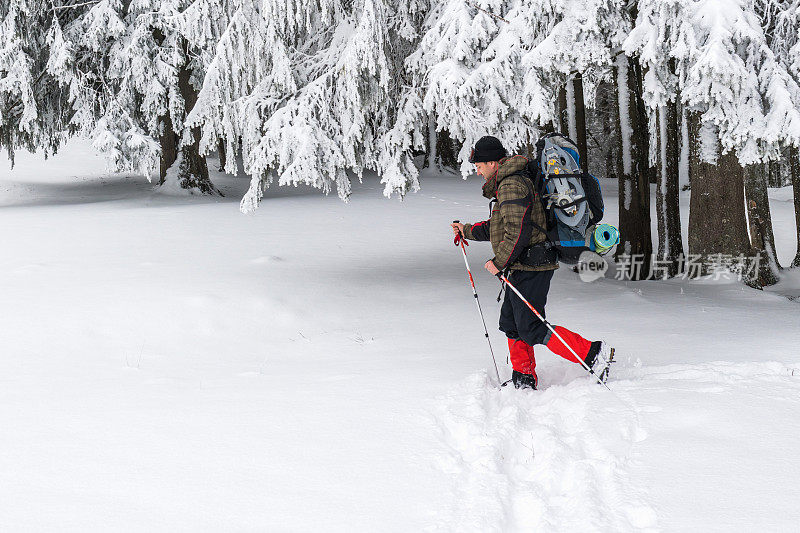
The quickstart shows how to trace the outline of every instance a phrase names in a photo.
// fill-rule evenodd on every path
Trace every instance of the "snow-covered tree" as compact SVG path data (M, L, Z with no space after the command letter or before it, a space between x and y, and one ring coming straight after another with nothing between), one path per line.
M687 109L693 121L699 121L699 131L707 132L692 141L701 144L699 156L702 162L713 164L706 170L715 175L715 164L725 152L734 152L740 164L746 166L777 157L783 144L796 144L800 136L800 95L797 84L770 47L766 29L756 10L755 3L744 0L681 0L659 1L643 0L639 2L640 15L625 45L627 51L638 54L647 72L644 81L644 99L651 110L656 111L678 97ZM745 216L739 205L727 204L723 200L741 204L737 198L724 196L716 185L708 190L716 198L717 208L700 207L693 193L695 228L709 224L708 218L724 216L728 221L733 213L743 221ZM763 194L748 199L760 206L762 223L769 219L766 189L751 181L765 178L764 173L748 173L748 190L754 194L763 189ZM718 249L709 242L698 242L711 237L706 233L689 232L699 248L709 253L731 253L737 250ZM764 236L765 253L775 268L774 251L769 236ZM721 242L740 242L737 237ZM706 173L704 178L716 181ZM733 165L726 158L726 166ZM733 225L741 225L738 219Z
M549 123L578 133L575 83L578 73L590 96L601 80L608 79L613 71L624 81L619 102L624 125L618 128L626 134L620 148L628 165L620 165L621 223L624 242L621 251L644 256L646 264L638 273L639 277L648 275L650 250L647 144L638 140L638 116L640 112L636 64L623 57L625 68L621 73L614 65L621 44L630 29L630 17L623 2L611 0L576 0L561 2L526 0L467 2L460 0L443 0L431 10L425 24L425 32L417 52L409 58L409 65L417 80L417 85L425 89L425 111L436 116L439 129L445 129L465 143L460 155L464 175L472 170L466 161L469 149L476 139L487 134L497 135L512 151L532 144L538 135L538 128ZM567 119L562 126L556 115L558 93L565 87L572 90L562 92Z
M779 61L783 64L796 83L800 83L800 0L762 0L761 11L769 22L771 31L768 35L770 47ZM798 249L791 264L794 268L800 266L800 146L790 144L787 149L789 160L789 169L793 186Z
M552 102L548 103L541 90L531 91L536 97L524 102L521 98L524 73L521 63L522 56L537 38L534 11L516 12L511 2L465 2L461 0L446 0L434 4L425 21L422 38L417 49L406 62L415 82L415 87L424 90L423 102L426 114L435 117L437 130L444 130L464 144L458 157L464 175L473 172L467 161L470 149L477 139L488 134L496 135L512 150L536 140L538 125L552 119ZM540 85L537 77L525 82Z
M617 149L616 173L620 183L620 223L622 239L619 253L638 257L638 262L629 263L631 277L637 279L649 276L652 245L650 236L649 187L650 167L647 159L648 149L647 135L642 135L642 125L646 124L641 95L641 64L622 54L621 45L631 29L631 21L635 18L636 2L593 0L577 0L559 4L557 23L541 42L528 53L526 61L533 66L535 71L551 73L547 87L554 89L553 84L567 84L563 100L567 108L565 125L569 131L577 130L574 98L569 97L570 92L574 94L576 86L567 82L578 71L588 89L584 94L593 95L600 81L612 78L614 90Z
M685 42L688 32L686 14L692 0L640 0L634 26L623 45L627 53L634 56L643 69L642 98L646 105L651 142L650 150L657 170L656 205L658 234L659 238L657 257L660 272L669 275L677 274L684 253L681 235L679 200L680 116L680 95L678 73L679 63L685 60L685 52L691 45Z
M692 109L701 111L703 122L713 123L717 128L723 150L735 150L741 163L745 165L775 157L782 143L800 144L800 92L796 83L769 47L764 30L751 4L743 0L703 1L694 2L688 15L691 21L686 39L695 45L688 50L684 68L679 68L683 102Z
M702 121L717 128L722 150L735 150L741 165L751 165L778 156L782 144L797 145L800 140L800 92L796 83L769 47L764 27L750 3L728 0L722 9L704 2L697 6L692 18L696 48L690 56L690 65L683 81L684 100L690 108L702 110ZM772 277L761 271L758 278L767 281L776 279L777 270L765 184L754 182L767 179L763 172L747 173L751 236L756 252L762 254L763 265L772 272Z
M417 50L406 62L415 79L415 86L424 90L424 107L427 114L436 118L438 129L446 131L464 143L459 157L464 175L472 171L466 158L474 141L486 134L497 135L512 151L529 146L537 139L539 128L555 121L558 91L579 74L582 83L586 82L589 95L598 81L608 74L613 48L622 41L615 26L620 19L619 3L612 0L578 0L563 2L543 0L501 0L489 1L441 0L434 3L424 23L424 33Z
M613 71L617 104L616 123L617 152L619 156L616 162L619 185L619 200L620 242L617 252L618 256L629 256L630 260L624 261L621 266L632 280L645 279L650 276L651 270L652 249L650 209L650 184L651 169L648 158L649 146L647 131L647 118L642 99L642 70L640 65L635 59L621 53L615 59Z
M6 149L12 162L15 149L21 147L31 151L42 149L46 155L55 152L63 140L68 127L70 111L66 103L66 94L53 82L49 51L51 47L60 45L58 33L48 35L45 31L50 21L62 11L48 4L32 0L7 0L0 3L0 146ZM71 61L71 52L68 47L59 46L60 62L67 64Z
M302 1L289 4L275 0L256 1L242 0L230 17L209 58L197 108L190 114L187 124L202 129L201 151L209 152L223 141L230 156L241 154L245 171L254 177L241 206L246 212L256 207L265 187L276 181L281 185L306 183L328 192L334 188L343 200L350 194L349 170L360 179L365 168L382 173L387 191L403 193L416 186L416 170L410 157L408 117L416 117L416 99L402 97L397 86L397 68L407 53L404 44L415 38L414 17L419 1L398 8L380 0L314 2ZM235 162L229 157L227 171L235 172Z
M188 43L182 34L180 15L189 4L188 0L101 0L96 3L80 4L70 10L75 16L69 21L54 20L52 29L51 71L63 87L69 87L69 97L75 114L71 122L94 140L94 146L106 154L114 170L140 172L150 177L157 173L162 183L171 169L171 176L185 188L197 188L206 193L217 192L209 180L205 160L199 156L195 135L184 127L184 119L196 96L197 75ZM69 56L59 50L69 50Z
M259 91L272 92L274 98L273 109L283 97L293 93L297 88L283 41L278 38L275 22L264 17L261 12L261 1L245 0L234 2L211 0L197 0L182 14L184 32L190 43L200 51L199 56L205 74L197 103L187 118L187 126L199 127L201 131L200 150L206 154L221 144L225 147L226 158L225 171L234 175L237 170L236 153L250 121L248 104L251 94L260 83Z
M796 225L797 245L797 249L796 254L791 264L792 267L800 267L800 150L796 147L790 147L789 152L789 161L792 185L793 186L794 204Z

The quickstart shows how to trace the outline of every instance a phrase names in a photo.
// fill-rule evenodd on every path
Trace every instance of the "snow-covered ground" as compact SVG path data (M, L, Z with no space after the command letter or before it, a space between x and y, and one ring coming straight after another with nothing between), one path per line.
M762 293L728 281L624 282L610 277L586 284L564 267L555 274L547 317L593 337L613 341L619 353L610 393L543 348L536 353L542 390L533 393L493 387L491 362L458 250L452 246L449 221L486 218L479 178L423 175L423 190L402 202L384 199L374 177L357 186L349 204L302 188L271 190L255 215L240 215L237 204L249 180L217 176L224 199L160 194L143 177L105 174L102 161L85 143L75 142L49 161L20 152L15 170L0 168L2 365L0 388L0 530L11 531L199 530L204 531L796 531L800 520L797 446L800 430L800 299L800 272L787 272L780 286ZM504 337L496 328L498 283L478 267L489 257L488 245L475 244L468 249L494 346L506 377ZM790 190L771 191L779 257L786 265L796 252ZM608 222L617 221L616 184L605 182Z

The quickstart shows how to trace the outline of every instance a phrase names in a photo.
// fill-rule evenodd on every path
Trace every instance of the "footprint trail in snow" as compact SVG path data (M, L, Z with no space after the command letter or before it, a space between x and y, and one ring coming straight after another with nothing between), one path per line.
M614 396L586 378L562 377L566 384L553 384L535 392L493 387L486 373L474 375L441 399L434 416L450 454L439 458L439 467L455 477L452 502L433 529L445 531L625 531L687 530L702 515L720 526L735 528L744 515L757 523L771 523L777 510L789 512L795 503L784 491L752 491L754 486L769 486L770 480L800 475L793 451L800 425L792 415L800 410L800 366L774 362L731 363L717 362L661 366L616 368L610 385ZM729 480L723 490L731 501L748 501L746 508L728 509L720 503L720 485L712 484L700 491L697 479ZM673 517L667 524L659 517ZM746 434L745 446L739 437Z
M484 374L472 377L457 390L442 399L436 418L452 454L441 459L440 467L458 478L452 507L439 525L439 529L456 531L605 531L655 528L656 514L630 487L626 477L633 446L646 438L636 407L611 397L608 391L583 379L561 386L552 386L534 393L507 388L496 390Z

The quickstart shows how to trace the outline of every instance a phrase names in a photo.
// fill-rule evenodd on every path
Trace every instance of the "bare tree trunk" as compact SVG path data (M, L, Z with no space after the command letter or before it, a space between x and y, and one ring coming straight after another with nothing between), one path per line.
M700 156L692 178L689 224L689 253L695 256L696 265L708 265L713 262L713 256L725 255L730 257L750 253L750 243L747 231L744 198L744 171L733 151L722 155L718 155L715 162L707 162ZM687 262L687 272L692 278L709 271L706 267L695 270ZM720 152L721 147L716 140L716 154Z
M793 189L794 206L797 230L797 250L796 255L792 263L791 267L800 267L800 149L793 146L789 148L789 155L790 171Z
M760 256L758 272L754 273L755 278L752 283L758 287L773 285L779 281L779 266L775 252L774 237L767 188L767 177L764 172L765 165L761 164L748 165L745 171L745 190L747 206L751 245L753 252Z
M423 168L429 168L434 165L436 165L438 159L436 151L436 119L432 114L428 119L426 129L427 147L424 156ZM441 170L439 165L439 170Z
M782 165L780 161L771 160L767 163L768 169L768 186L773 188L777 187L781 187L786 184L781 171L782 169Z
M689 150L688 119L683 105L678 105L679 113L680 140L679 159L679 190L686 190L690 188L689 183Z
M535 140L531 133L530 129L526 133L526 154L529 159L534 159L536 156Z
M558 117L557 124L559 128L559 132L565 135L568 135L569 128L567 110L567 97L566 86L561 86L558 93L557 112Z
M587 140L587 129L583 82L581 73L577 73L572 81L573 91L572 89L575 131L576 129L574 140L578 147L580 159L580 166L585 172L589 172L589 164Z
M659 154L658 177L656 190L657 224L659 240L657 258L667 276L675 276L680 270L684 252L681 233L679 193L680 133L680 120L678 114L677 103L674 99L658 109L659 134L658 138L659 144L658 148Z
M170 116L167 114L161 117L161 125L163 129L159 138L161 148L160 167L160 174L159 185L163 185L167 171L175 162L178 156L178 138L174 131Z
M167 171L175 162L178 156L178 143L179 139L174 130L173 124L169 112L159 118L159 124L161 128L159 139L161 150L159 176L159 185L163 185L165 180ZM160 45L164 42L165 37L159 28L153 31L153 39Z
M689 188L693 188L695 176L701 168L700 161L700 113L688 111L687 114L688 144L689 150Z
M223 172L226 165L227 159L227 155L224 140L220 138L218 141L218 148L219 166L218 171Z
M603 142L603 157L606 173L605 178L617 179L616 167L615 162L619 159L618 155L615 159L615 149L619 141L614 139L618 112L617 111L618 104L615 97L616 92L613 84L603 83L598 88L598 112L601 113Z
M615 62L614 71L618 104L617 123L616 127L619 134L617 173L619 177L619 213L621 240L617 253L624 275L634 280L647 279L651 271L652 247L649 200L650 196L649 183L650 171L648 159L648 138L646 117L639 112L643 109L643 102L640 106L641 94L641 72L636 61L620 53Z

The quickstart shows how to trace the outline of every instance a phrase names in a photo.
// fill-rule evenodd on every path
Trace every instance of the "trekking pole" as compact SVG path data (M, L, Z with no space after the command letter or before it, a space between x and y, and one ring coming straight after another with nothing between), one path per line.
M596 378L598 382L610 390L607 384L603 382L601 378L591 370L582 358L578 356L574 349L559 335L548 321L530 304L501 271L496 276L507 284L513 291L544 324L569 350L575 357L578 362L592 375Z
M472 274L469 266L465 249L465 240L459 232L455 240L456 246L460 245L474 296L484 328L486 340L489 345L489 348L496 372L498 383L501 383L501 381L498 368L491 344L490 339L484 317L475 286ZM459 223L459 221L455 219L454 223Z

